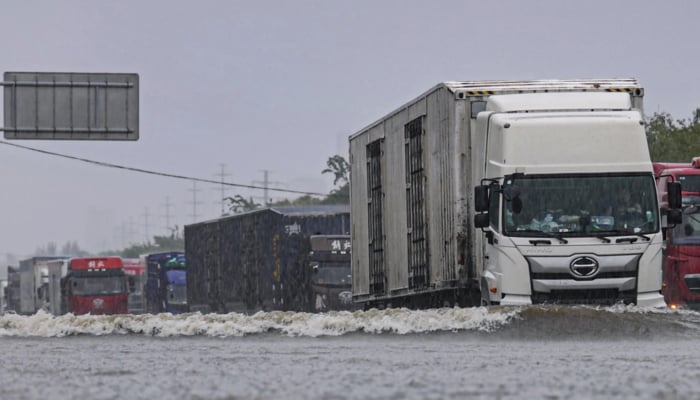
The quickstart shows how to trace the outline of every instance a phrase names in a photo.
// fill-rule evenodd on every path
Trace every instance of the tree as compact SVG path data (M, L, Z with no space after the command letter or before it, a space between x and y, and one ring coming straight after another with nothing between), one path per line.
M327 168L322 171L322 174L331 173L334 175L334 185L339 185L337 188L332 190L325 198L321 200L321 204L349 204L349 179L350 165L341 155L334 155L327 160Z
M67 241L64 245L60 247L60 253L59 250L59 246L54 242L49 242L46 246L42 246L38 247L35 251L35 256L73 256L75 257L86 256L90 254L89 252L82 249L80 247L76 241Z
M669 113L656 113L647 121L646 126L647 141L649 146L652 161L680 162L689 162L694 157L700 155L700 109L696 109L691 120L679 119L681 120L674 120Z
M254 210L261 207L261 205L257 203L250 197L247 199L239 195L236 195L232 197L227 197L223 199L229 202L229 210L234 213L240 213Z
M342 156L338 155L334 155L327 160L327 168L322 171L322 174L328 173L332 173L334 175L334 179L333 184L337 186L340 181L341 186L349 182L349 177L350 165Z
M172 234L174 235L158 236L153 236L153 243L137 244L128 247L122 250L110 250L101 252L100 255L106 256L115 255L125 258L137 258L144 254L171 251L184 251L184 239L178 234Z

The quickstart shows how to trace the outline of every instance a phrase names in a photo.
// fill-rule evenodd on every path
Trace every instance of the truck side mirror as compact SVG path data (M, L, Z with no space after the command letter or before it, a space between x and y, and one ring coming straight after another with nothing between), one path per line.
M667 182L667 195L668 207L671 209L682 209L682 188L680 182Z
M489 187L485 185L475 186L474 195L475 211L479 212L488 211L489 207Z
M483 213L479 214L474 215L474 223L476 228L485 228L489 226L490 221L489 214L487 213Z
M668 209L667 212L667 223L671 225L679 224L682 223L682 212L679 208L675 208L673 209Z

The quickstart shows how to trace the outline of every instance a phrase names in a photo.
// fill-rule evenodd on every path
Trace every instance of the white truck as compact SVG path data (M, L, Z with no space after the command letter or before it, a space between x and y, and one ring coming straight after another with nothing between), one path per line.
M350 137L352 274L353 301L372 307L431 307L449 305L522 305L548 303L605 304L621 302L654 307L665 306L661 293L662 221L657 201L654 176L645 135L642 106L643 89L635 79L605 79L597 80L562 80L445 82L438 85Z
M33 314L41 309L47 311L49 302L48 295L48 271L46 262L56 257L33 257L23 260L19 262L19 272L20 284L19 291L20 295L19 310L14 311L23 314Z

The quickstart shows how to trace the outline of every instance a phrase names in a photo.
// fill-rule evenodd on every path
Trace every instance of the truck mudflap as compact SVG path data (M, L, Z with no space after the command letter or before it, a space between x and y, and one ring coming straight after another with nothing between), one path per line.
M641 307L662 308L666 308L667 306L665 302L663 297L660 292L647 292L645 293L639 293L637 297L637 306Z

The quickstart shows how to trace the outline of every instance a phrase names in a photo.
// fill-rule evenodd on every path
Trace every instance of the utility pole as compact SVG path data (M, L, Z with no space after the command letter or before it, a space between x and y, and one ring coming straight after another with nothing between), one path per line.
M220 192L219 201L221 209L220 212L220 216L226 215L227 211L225 208L225 204L226 192L226 188L224 184L226 176L227 177L232 175L225 172L225 164L222 163L218 165L221 167L221 172L215 176L219 177L221 182L220 187Z
M192 192L193 198L192 202L188 202L188 204L192 204L193 210L192 214L190 215L192 218L193 222L197 222L199 217L199 215L197 212L197 205L202 203L197 201L197 193L199 190L197 187L197 181L193 181L193 188L188 190Z

